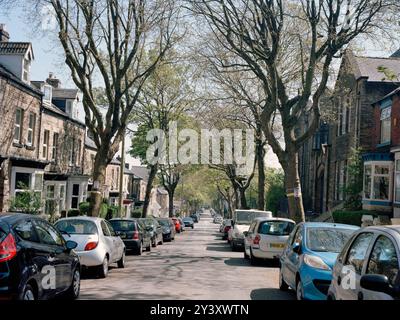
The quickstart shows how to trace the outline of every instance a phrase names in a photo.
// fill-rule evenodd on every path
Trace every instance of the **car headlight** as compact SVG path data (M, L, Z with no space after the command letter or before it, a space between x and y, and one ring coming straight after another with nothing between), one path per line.
M313 268L324 270L331 270L331 268L319 257L305 254L304 257L304 262L309 266Z

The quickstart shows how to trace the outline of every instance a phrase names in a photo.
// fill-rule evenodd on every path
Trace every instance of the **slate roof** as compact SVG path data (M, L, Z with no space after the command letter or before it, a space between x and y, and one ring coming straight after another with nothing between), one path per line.
M147 167L141 166L133 166L129 169L134 173L135 176L140 178L144 181L147 182L149 177L149 171Z
M95 143L90 137L86 136L85 141L85 146L92 149L97 150L97 147Z
M72 100L76 99L77 96L79 91L76 89L65 89L53 88L52 93L52 98L56 100L61 99L72 99Z
M393 82L393 79L387 79L384 73L378 71L379 67L384 67L400 77L400 59L392 57L390 58L366 57L355 56L354 58L356 63L355 67L355 71L357 78L368 78L368 82Z
M31 43L27 42L0 42L0 54L12 54L25 55L28 50L31 49Z

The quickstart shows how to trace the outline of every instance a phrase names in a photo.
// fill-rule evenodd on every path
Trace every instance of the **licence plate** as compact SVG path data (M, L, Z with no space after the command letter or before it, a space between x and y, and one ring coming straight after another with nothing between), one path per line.
M285 246L285 244L273 243L271 243L270 246L272 248L283 249Z

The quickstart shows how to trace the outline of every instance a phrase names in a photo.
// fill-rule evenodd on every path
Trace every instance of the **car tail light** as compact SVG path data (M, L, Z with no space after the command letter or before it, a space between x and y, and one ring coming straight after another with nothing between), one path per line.
M85 247L85 251L90 251L96 249L98 245L98 242L88 242Z
M225 226L224 231L225 233L230 232L228 231L232 228L229 226Z
M3 262L8 261L12 259L16 256L17 252L16 243L14 238L12 234L10 233L0 244L0 262Z
M138 231L134 231L133 234L133 240L139 240L139 232Z
M255 245L259 245L260 243L261 238L260 235L258 235L254 238L253 243Z

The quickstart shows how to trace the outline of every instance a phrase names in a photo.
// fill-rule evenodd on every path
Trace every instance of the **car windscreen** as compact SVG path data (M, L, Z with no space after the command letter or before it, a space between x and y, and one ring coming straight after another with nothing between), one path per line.
M340 253L345 244L354 232L355 231L350 229L328 228L320 228L315 227L307 229L307 248L312 251L319 252L327 252Z
M165 227L169 227L170 226L170 222L167 220L159 220L159 224Z
M256 218L262 217L266 217L266 213L260 212L254 212L248 211L250 212L244 211L237 211L236 214L236 223L243 224L251 224L252 221Z
M115 231L124 231L122 232L136 231L136 226L135 222L127 220L114 220L110 222Z
M279 236L286 236L290 235L296 225L292 222L288 221L266 221L261 223L260 224L259 229L259 233L264 235Z
M183 222L193 222L193 219L191 218L185 218L184 217Z
M58 221L55 225L58 230L63 233L72 234L96 234L98 233L97 228L94 222L86 220L72 219L68 220L64 220Z

